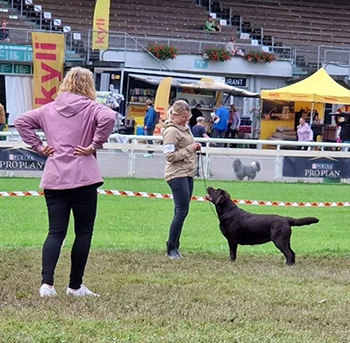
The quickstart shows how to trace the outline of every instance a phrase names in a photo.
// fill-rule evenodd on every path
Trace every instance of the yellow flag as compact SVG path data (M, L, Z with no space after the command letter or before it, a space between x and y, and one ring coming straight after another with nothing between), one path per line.
M169 77L165 77L160 83L157 90L156 94L154 107L156 112L158 112L160 117L160 120L164 120L166 119L166 115L169 105L170 90L173 78Z
M93 23L93 36L92 49L101 49L103 50L108 49L108 35L109 27L110 5L110 0L97 0L95 6L94 16Z
M62 82L63 69L65 54L64 48L65 48L64 34L32 32L34 79L34 107L37 108L54 100L58 91L61 80Z

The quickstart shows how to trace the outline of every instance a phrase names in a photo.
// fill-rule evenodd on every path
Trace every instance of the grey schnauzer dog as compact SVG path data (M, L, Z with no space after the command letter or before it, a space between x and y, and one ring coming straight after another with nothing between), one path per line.
M241 161L240 159L235 159L233 162L233 169L236 176L238 180L243 180L246 176L248 179L248 181L253 180L256 176L257 172L261 171L261 167L259 161L256 161L252 162L248 165L244 165Z

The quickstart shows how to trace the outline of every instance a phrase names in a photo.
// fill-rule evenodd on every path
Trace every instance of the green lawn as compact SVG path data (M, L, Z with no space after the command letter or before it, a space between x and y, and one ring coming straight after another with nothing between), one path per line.
M318 342L341 343L349 342L350 294L349 282L350 244L348 207L308 208L253 206L242 206L245 210L256 213L274 213L293 217L316 216L321 220L318 224L293 229L292 246L296 254L296 266L286 267L281 253L271 244L238 248L238 260L234 263L228 262L228 246L218 227L218 221L208 202L193 202L185 225L180 247L187 259L175 262L165 259L165 243L173 210L172 200L100 195L91 254L87 268L85 282L93 290L102 294L100 299L67 299L64 295L69 273L69 251L74 237L70 229L56 272L56 288L60 296L55 299L40 299L37 294L40 283L41 247L47 233L47 214L43 197L26 197L0 198L1 219L0 232L0 342L29 343L106 342L157 342L314 343ZM289 201L306 202L349 201L350 185L340 185L227 182L210 182L211 186L227 189L234 199ZM107 179L102 189L171 193L163 180ZM38 190L39 179L0 178L0 191ZM205 196L204 181L196 180L194 195Z

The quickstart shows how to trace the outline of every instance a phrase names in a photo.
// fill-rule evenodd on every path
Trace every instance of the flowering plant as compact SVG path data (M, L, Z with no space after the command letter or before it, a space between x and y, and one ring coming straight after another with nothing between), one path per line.
M178 52L176 48L171 46L164 45L160 45L156 43L152 43L148 45L147 50L153 55L157 58L161 60L171 59L175 59L178 54Z
M244 57L247 61L255 63L270 63L275 60L275 58L274 54L268 52L258 51L250 51L244 55Z
M210 48L206 49L203 55L203 58L208 60L218 62L218 61L222 62L226 61L231 60L232 54L223 48L219 49L213 49Z

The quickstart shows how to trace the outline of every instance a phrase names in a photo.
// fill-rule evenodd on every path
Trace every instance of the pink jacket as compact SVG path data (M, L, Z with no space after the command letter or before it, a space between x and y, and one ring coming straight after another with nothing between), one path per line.
M310 142L313 141L313 132L310 127L306 122L304 125L299 125L297 128L298 141Z
M73 154L74 148L78 145L86 147L92 144L96 148L102 148L103 143L106 142L113 129L115 121L115 112L105 106L80 95L65 92L58 95L54 101L34 110L29 111L19 116L15 122L15 126L19 132L24 142L31 146L34 150L40 153L43 147L42 141L35 133L35 129L42 129L45 134L48 145L53 147L55 151L52 157L48 157L44 169L40 185L44 189L70 189L89 185L97 183L104 183L98 167L95 155L83 156L76 156Z

